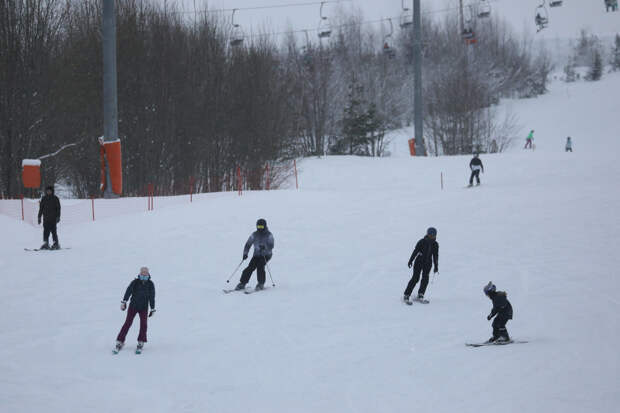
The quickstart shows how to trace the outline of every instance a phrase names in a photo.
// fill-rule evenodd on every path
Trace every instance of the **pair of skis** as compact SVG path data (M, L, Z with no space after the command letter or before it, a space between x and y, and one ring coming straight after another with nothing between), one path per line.
M404 300L405 304L410 305L411 305L415 302L422 304L429 304L430 302L430 301L425 299L421 299L416 297L416 298L411 299L407 300Z
M55 249L49 248L45 249L35 248L37 249L24 248L25 251L33 252L42 251L55 251L66 250L70 250L71 248L69 247L67 248L61 248Z
M252 290L242 289L244 290L230 289L224 289L222 290L224 294L229 294L235 292L240 292L242 291L247 295L263 291L269 288L270 287L266 287L261 290L255 290L257 289Z
M118 354L123 347L122 346L120 347L115 347L113 351L113 354ZM141 354L143 349L142 347L136 347L135 352L137 355Z
M490 342L488 341L480 343L466 343L465 345L469 347L475 347L492 346L496 346L512 344L519 344L528 343L528 341L518 340L510 340L508 341Z

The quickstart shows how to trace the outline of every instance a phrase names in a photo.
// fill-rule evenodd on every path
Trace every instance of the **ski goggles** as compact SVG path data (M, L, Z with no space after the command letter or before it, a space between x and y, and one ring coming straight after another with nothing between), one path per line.
M139 275L138 277L139 279L144 281L149 279L151 277L148 275Z
M263 225L257 225L257 227L256 225L257 229L263 229L266 227Z

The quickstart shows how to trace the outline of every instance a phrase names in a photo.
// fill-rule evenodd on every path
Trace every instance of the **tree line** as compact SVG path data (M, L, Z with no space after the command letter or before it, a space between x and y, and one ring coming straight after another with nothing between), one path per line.
M190 177L194 177L194 191L220 191L232 185L238 167L253 174L246 183L251 190L264 187L265 164L271 163L270 174L287 173L277 165L296 157L347 154L366 156L388 156L386 133L413 123L412 30L399 30L389 38L387 21L381 28L364 25L361 15L341 15L333 19L334 29L329 41L291 34L279 38L263 34L246 38L241 46L230 46L231 23L206 11L188 19L174 6L143 0L117 0L117 48L119 131L123 153L123 183L125 195L141 195L147 183L153 183L161 194L187 193ZM96 0L0 0L0 196L11 197L21 194L21 159L39 157L71 142L80 143L43 162L42 171L44 184L65 183L79 198L100 193L100 178L98 137L102 134L102 85L101 2ZM423 19L425 142L430 154L456 154L490 150L492 140L499 151L508 145L515 129L514 119L498 117L492 106L503 97L533 97L544 93L551 65L546 53L533 54L530 40L514 35L507 23L495 17L475 27L478 43L467 47L461 39L456 15L446 15L444 20ZM271 182L280 182L279 176L271 176Z

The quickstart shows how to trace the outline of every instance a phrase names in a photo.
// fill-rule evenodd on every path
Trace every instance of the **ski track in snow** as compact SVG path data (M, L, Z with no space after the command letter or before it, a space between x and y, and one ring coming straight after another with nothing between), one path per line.
M519 140L508 154L481 156L485 165L481 188L466 189L469 157L410 159L404 137L394 138L394 157L381 159L334 157L301 161L300 190L198 195L193 203L88 223L59 226L60 241L73 249L42 253L24 252L23 247L38 247L41 230L0 215L4 236L0 241L0 300L0 412L206 412L389 412L410 408L431 412L612 412L620 402L618 341L620 334L616 244L620 228L620 208L617 118L620 74L612 74L599 83L553 84L551 93L536 99L502 102L517 114L524 128L535 128L536 151L523 151ZM258 216L266 218L277 242L271 269L277 287L259 294L222 294L226 279L238 263L246 240ZM157 312L149 321L149 340L142 355L134 355L138 324L135 319L124 349L117 355L110 354L125 314L118 309L123 292L142 264L149 266L157 289ZM440 273L428 288L429 305L404 306L401 295L411 274L406 264L414 244L431 224L439 229ZM507 292L516 313L508 328L513 337L530 343L473 349L463 344L486 340L492 332L486 317L492 306L481 290L490 279ZM563 152L566 135L573 136L575 153ZM438 187L444 172L445 191Z

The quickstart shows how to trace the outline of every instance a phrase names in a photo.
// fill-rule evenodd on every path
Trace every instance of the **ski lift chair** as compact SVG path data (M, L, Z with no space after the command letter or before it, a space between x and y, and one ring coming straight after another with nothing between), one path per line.
M233 30L231 36L230 45L233 47L237 47L243 44L244 40L244 34L242 29L239 24L235 23L234 19L237 9L233 10L232 18Z
M402 10L402 12L400 18L400 24L401 29L405 29L410 27L413 26L413 15L407 12L411 11L410 10L405 4L405 0L402 0L401 4Z
M537 32L539 32L548 26L549 20L547 9L546 9L544 0L543 1L543 3L538 6L537 6L535 14L535 21L537 28Z
M387 57L391 59L395 57L395 51L391 44L391 40L393 33L393 24L391 19L388 19L388 20L390 24L390 31L389 33L385 35L383 43L383 52Z
M477 38L476 40L475 32L470 28L464 28L461 34L462 39L464 40L467 45L471 45L477 43Z
M321 4L320 13L320 21L318 29L318 37L321 39L328 38L330 37L332 32L331 25L329 21L328 17L323 15L323 7L325 3L326 2L322 2Z
M479 5L478 12L478 18L489 18L491 14L491 5L487 2L489 1L481 0Z

